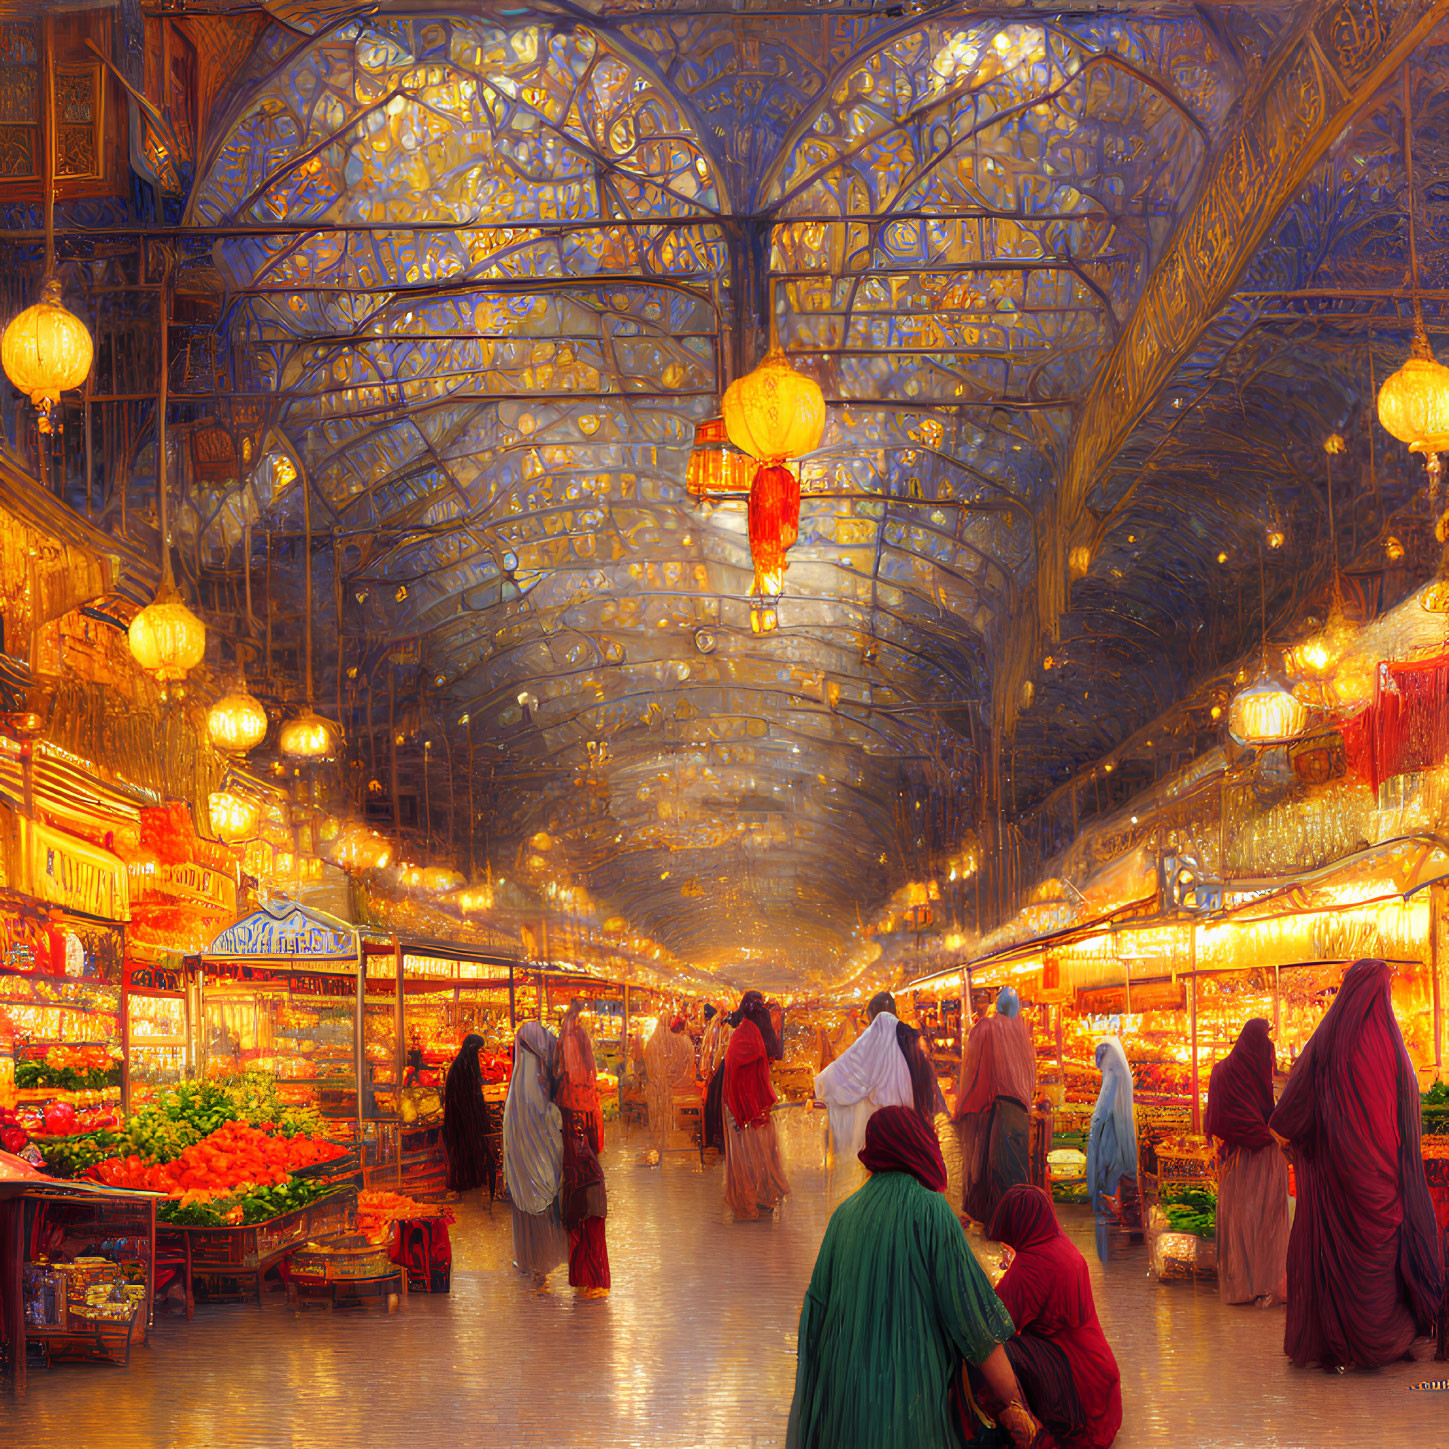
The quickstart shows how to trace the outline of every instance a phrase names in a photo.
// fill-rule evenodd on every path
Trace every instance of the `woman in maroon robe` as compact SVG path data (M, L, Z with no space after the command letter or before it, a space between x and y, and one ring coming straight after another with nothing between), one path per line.
M1063 1449L1108 1449L1123 1421L1119 1368L1098 1320L1086 1261L1060 1228L1050 1197L1040 1188L1018 1184L1004 1194L990 1224L990 1237L1014 1248L1014 1258L996 1290L1016 1326L1016 1335L1004 1345L1027 1405Z
M1318 1365L1330 1370L1377 1367L1406 1356L1415 1337L1433 1331L1441 1295L1442 1254L1420 1153L1420 1103L1415 1073L1392 1009L1389 968L1384 961L1364 959L1350 967L1335 1000L1298 1059L1269 1127L1291 1149L1299 1195L1287 1256L1288 1301L1285 1351L1296 1366Z
M1287 1165L1267 1126L1274 1109L1273 1083L1274 1051L1268 1020L1256 1018L1247 1022L1230 1054L1212 1068L1204 1130L1220 1144L1217 1228L1220 1296L1227 1303L1286 1301L1286 1260L1289 1230Z

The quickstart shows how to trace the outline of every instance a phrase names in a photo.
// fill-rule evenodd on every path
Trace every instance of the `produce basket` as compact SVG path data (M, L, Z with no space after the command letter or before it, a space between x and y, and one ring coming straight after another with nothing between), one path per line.
M262 1222L232 1227L188 1227L171 1224L158 1232L158 1244L169 1238L182 1244L193 1279L198 1280L211 1298L261 1297L261 1281L291 1248L310 1239L333 1236L346 1230L355 1217L357 1189L344 1186L302 1208Z
M288 1276L293 1281L308 1284L376 1278L392 1273L393 1267L388 1243L378 1244L358 1235L345 1235L322 1241L310 1240L303 1246L292 1251L288 1260Z
M1216 1166L1211 1147L1206 1138L1194 1138L1184 1135L1168 1139L1139 1138L1139 1180L1144 1198L1150 1201L1176 1189L1197 1187L1212 1189L1216 1179Z
M1147 1233L1151 1274L1161 1282L1204 1280L1215 1280L1217 1276L1217 1246L1215 1240L1172 1229L1161 1207L1153 1207L1148 1214Z

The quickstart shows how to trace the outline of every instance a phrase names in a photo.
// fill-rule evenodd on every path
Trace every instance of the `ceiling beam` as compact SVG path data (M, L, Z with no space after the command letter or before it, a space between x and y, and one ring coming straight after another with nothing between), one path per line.
M1091 491L1161 390L1192 351L1233 290L1283 207L1296 195L1323 154L1449 11L1449 0L1407 0L1394 7L1323 0L1306 7L1218 147L1194 205L1183 217L1079 410L1060 482L1040 537L1036 600L1035 626L1009 630L994 700L994 722L1001 738L1012 733L1039 638L1055 640L1069 601L1071 551L1092 541Z

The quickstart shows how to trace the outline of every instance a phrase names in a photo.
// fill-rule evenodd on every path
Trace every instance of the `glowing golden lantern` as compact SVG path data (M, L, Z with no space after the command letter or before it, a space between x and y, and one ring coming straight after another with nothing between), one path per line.
M386 868L392 853L392 844L376 832L359 824L351 824L341 829L331 849L332 858L345 869L361 871Z
M1378 665L1376 660L1362 655L1351 655L1341 660L1325 688L1326 702L1338 712L1352 712L1364 707L1373 701L1377 682Z
M51 412L62 391L81 386L90 372L93 356L92 338L82 321L61 304L59 279L53 275L44 282L39 301L16 316L6 327L0 342L0 365L18 390L28 395L39 413L39 429L43 434L51 432Z
M418 889L422 887L424 872L422 868L414 865L404 864L400 867L398 881L399 886L405 889Z
M820 386L791 367L782 350L774 346L754 371L732 383L723 396L722 409L729 442L762 463L773 464L814 451L819 445L825 425L825 405Z
M308 760L328 760L336 755L340 741L337 726L319 716L308 706L297 716L283 725L279 737L279 747L282 753L292 758Z
M1293 693L1265 672L1256 681L1239 692L1230 703L1228 718L1229 735L1241 744L1255 746L1280 743L1301 734L1307 725L1307 708Z
M255 801L228 791L217 791L208 796L209 817L213 833L220 839L229 843L250 838L256 834L259 821L259 808Z
M1405 550L1401 541L1397 536L1391 535L1384 540L1384 550L1386 557L1391 563L1400 561L1404 556Z
M183 680L188 672L199 665L204 657L206 640L204 624L185 604L171 579L164 576L155 598L135 616L128 629L129 648L140 667L162 684Z
M464 884L464 879L459 873L440 867L428 867L422 871L419 883L422 889L437 893L441 893L456 890Z
M492 887L481 883L480 885L459 891L454 898L456 904L464 913L480 913L492 909L494 902Z
M211 706L207 718L208 737L216 748L231 753L245 753L259 744L266 735L268 724L265 708L243 687L228 693Z
M1393 437L1409 446L1411 451L1434 453L1449 449L1449 370L1436 361L1421 325L1416 322L1409 359L1383 382L1378 395L1378 414L1380 422Z

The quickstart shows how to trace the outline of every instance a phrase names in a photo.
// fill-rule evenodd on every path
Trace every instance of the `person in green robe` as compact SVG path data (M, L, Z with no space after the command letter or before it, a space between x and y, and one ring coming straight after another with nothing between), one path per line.
M964 1367L977 1366L997 1406L995 1418L1019 1449L1029 1449L1044 1432L1027 1409L1002 1345L1014 1334L1013 1322L970 1250L960 1223L945 1197L946 1173L936 1135L911 1108L885 1107L871 1116L860 1158L872 1176L831 1215L803 1305L798 1334L797 1375L786 1440L787 1449L956 1449L967 1443L964 1407L971 1402Z

